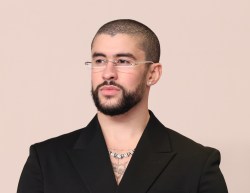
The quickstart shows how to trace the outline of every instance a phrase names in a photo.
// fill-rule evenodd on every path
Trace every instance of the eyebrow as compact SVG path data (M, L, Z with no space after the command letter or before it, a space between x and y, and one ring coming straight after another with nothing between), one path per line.
M133 59L136 60L136 58L133 54L129 53L117 53L119 54L115 54L114 57L128 57ZM102 53L96 52L95 51L92 55L92 59L93 58L102 56L100 57L106 57L106 55Z
M95 52L92 54L92 58L102 56L102 57L106 57L106 55L102 53Z
M133 54L129 53L119 53L114 56L119 57L128 57L133 59L136 60L136 58Z

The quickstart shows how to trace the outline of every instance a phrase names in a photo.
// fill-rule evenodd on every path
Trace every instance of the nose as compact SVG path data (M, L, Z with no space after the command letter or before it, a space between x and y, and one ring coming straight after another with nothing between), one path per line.
M103 69L103 73L102 76L104 80L116 80L117 78L117 72L112 61L108 61L104 70Z

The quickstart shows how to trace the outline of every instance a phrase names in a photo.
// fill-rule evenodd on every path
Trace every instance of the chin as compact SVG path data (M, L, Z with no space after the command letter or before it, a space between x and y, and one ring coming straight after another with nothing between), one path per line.
M101 104L111 104L108 106L113 105L111 106L118 104L118 101L122 100L120 98L120 97L112 95L107 95L105 96L99 96L99 101L100 99Z
M114 100L110 99L112 100L107 100L101 101L101 105L106 108L113 108L117 106L118 104L117 100Z

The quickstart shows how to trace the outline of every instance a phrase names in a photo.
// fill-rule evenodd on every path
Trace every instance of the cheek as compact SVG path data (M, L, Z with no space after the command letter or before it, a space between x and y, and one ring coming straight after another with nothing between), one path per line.
M136 77L132 77L127 80L127 85L131 87L134 87L138 84L140 79Z
M98 73L92 73L91 76L91 83L94 90L99 84L103 83L103 81L100 74Z
M129 90L135 90L133 89L137 88L138 85L144 82L147 82L145 81L146 77L144 74L135 74L137 75L129 76L126 78L126 81L121 81L123 82L123 86L127 88Z

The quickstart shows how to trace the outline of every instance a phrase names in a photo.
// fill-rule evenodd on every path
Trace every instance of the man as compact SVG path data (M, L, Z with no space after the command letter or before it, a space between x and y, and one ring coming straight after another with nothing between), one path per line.
M150 87L158 82L163 68L159 62L160 54L160 46L157 36L148 27L134 20L116 20L108 23L100 28L94 38L91 46L92 56L91 62L86 62L87 66L91 67L92 89L92 96L97 109L97 114L85 128L31 146L30 155L23 169L17 193L147 193L227 193L227 188L219 167L220 155L216 149L205 147L163 126L148 108L148 102Z

